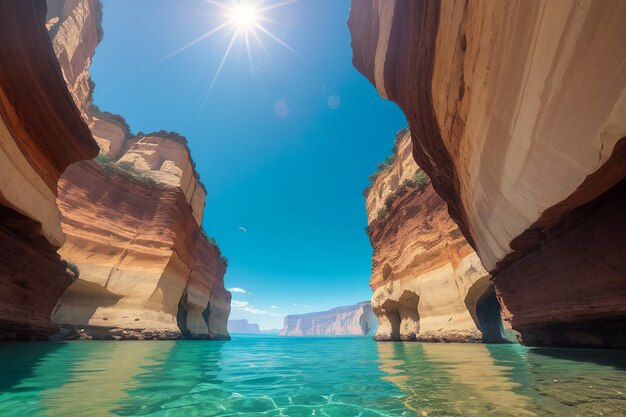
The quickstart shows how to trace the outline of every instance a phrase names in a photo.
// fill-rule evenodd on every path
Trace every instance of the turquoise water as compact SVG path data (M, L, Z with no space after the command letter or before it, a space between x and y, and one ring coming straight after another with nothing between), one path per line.
M602 416L613 417L626 416L626 352L560 349L530 349L517 345L376 343L368 338L295 338L235 336L231 342L183 341L161 342L87 342L0 344L0 416L76 416L87 417L110 416L352 416Z

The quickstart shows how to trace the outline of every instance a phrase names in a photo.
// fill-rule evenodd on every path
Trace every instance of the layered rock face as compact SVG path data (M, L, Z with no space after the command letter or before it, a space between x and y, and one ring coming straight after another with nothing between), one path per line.
M355 305L338 307L327 311L296 315L289 315L285 317L283 329L278 333L281 336L317 336L366 335L374 331L377 326L376 318L373 313L370 302L361 302Z
M93 158L97 153L97 148L66 87L45 26L46 4L42 1L28 1L10 0L0 3L0 252L0 339L46 339L55 329L49 318L54 303L72 281L73 277L67 271L56 250L64 241L59 212L56 205L57 181L67 166L80 160Z
M201 224L207 191L197 177L185 138L179 135L164 131L150 134L137 136L130 147L118 162L131 164L133 167L158 181L169 186L180 188L183 192L187 202L192 208L194 216L199 224Z
M227 324L231 295L224 287L226 261L213 241L203 234L202 219L206 192L196 173L185 138L172 132L132 135L128 126L121 116L101 111L91 103L93 85L88 71L98 39L100 2L91 0L78 0L59 3L52 2L48 15L50 31L68 85L101 150L101 155L94 161L86 161L73 165L64 173L59 184L58 204L62 214L62 226L67 238L60 252L65 259L77 265L80 274L57 302L51 319L62 329L57 338L138 339L160 339L193 338L218 339L228 338Z
M382 168L366 195L366 203L368 218L368 234L373 248L372 271L370 285L373 291L372 308L378 319L379 326L374 338L378 340L411 340L445 342L500 342L505 340L499 305L489 278L478 257L448 214L447 207L413 159L411 135L407 132L396 139L396 153L393 162Z
M349 21L355 66L374 84L382 96L398 103L407 116L413 137L413 154L418 164L432 179L434 189L446 201L451 215L490 273L508 319L527 345L626 346L626 272L625 249L626 221L617 214L624 204L623 180L626 173L626 49L625 2L615 0L566 1L562 2L517 0L508 2L403 0L354 0Z
M232 320L228 320L228 330L230 333L251 334L259 334L260 330L258 324L254 323L250 323L245 319L234 319Z
M53 47L69 89L83 117L87 119L87 112L93 90L93 85L88 71L96 48L102 37L102 6L99 0L47 0L47 27L53 39Z

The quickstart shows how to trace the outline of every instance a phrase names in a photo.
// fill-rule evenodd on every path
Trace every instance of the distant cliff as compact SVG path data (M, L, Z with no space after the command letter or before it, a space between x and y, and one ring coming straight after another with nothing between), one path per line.
M396 138L393 153L371 178L372 183L366 192L366 204L368 220L368 233L373 251L370 285L373 290L372 308L379 321L379 327L374 337L378 340L412 340L449 342L504 341L504 331L496 294L479 259L448 214L445 202L435 193L429 179L413 160L411 134L407 131L400 131Z
M340 335L366 335L372 332L377 326L377 322L369 302L361 302L355 305L338 307L327 311L296 315L289 315L285 317L283 329L279 333L280 336L317 336Z
M451 216L492 277L505 316L527 345L626 347L626 263L623 250L626 246L626 95L626 2L618 0L512 1L353 0L349 18L354 66L368 78L382 96L397 103L406 115L411 132L414 159L432 180L433 189L446 203Z
M56 329L50 320L50 314L57 299L72 282L76 275L56 252L66 239L61 224L61 215L56 203L57 183L64 170L73 163L95 157L98 149L67 88L45 26L46 3L40 0L8 0L0 2L0 280L0 339L37 340L47 339Z
M94 160L74 164L63 175L59 183L58 205L62 215L62 227L67 238L59 253L79 269L79 275L57 302L51 319L62 328L58 338L153 339L198 338L218 339L228 338L227 321L230 311L230 294L224 287L226 260L213 240L207 237L201 227L206 191L199 179L185 138L175 132L132 133L123 117L103 111L92 103L94 85L89 74L91 60L102 34L101 24L102 6L98 0L49 0L47 25L67 86L100 148L100 155Z
M254 323L250 323L245 319L232 319L228 321L228 329L229 333L252 334L257 334L261 333L258 324Z

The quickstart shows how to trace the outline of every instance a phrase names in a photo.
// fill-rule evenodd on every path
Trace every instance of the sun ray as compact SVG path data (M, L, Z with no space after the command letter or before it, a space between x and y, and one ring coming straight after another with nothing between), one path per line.
M262 26L260 25L256 25L255 27L265 33L265 34L297 56L307 63L314 67L314 68L319 69L319 67L318 67L299 53L294 49L279 38L269 31Z
M249 32L247 31L244 32L245 37L245 41L247 53L249 61L251 73L255 72L254 71L251 51L249 37Z
M228 11L232 10L227 6L223 5L223 4L213 0L203 0L208 3L219 7L227 11Z
M226 60L232 48L234 43L240 34L238 30L232 37L228 46L224 54L208 89L205 95L202 103L201 108L203 108L220 74Z
M259 12L264 12L281 7L292 4L296 3L300 0L286 0L286 1L279 3L274 4L263 8L259 9Z
M198 37L186 44L167 55L154 63L156 64L161 63L172 58L173 57L181 53L192 46L211 36L216 33L229 26L229 22L226 22L209 31Z
M267 49L258 35L256 31L252 31L252 35L254 36L258 43L274 66L274 67L278 68L278 66Z
M234 27L234 33L221 59L202 102L201 109L205 105L219 77L237 39L241 37L249 62L251 74L254 74L254 66L251 43L253 37L256 40L275 67L280 70L262 40L259 32L276 42L316 69L321 69L265 27L265 23L280 24L264 15L265 12L296 3L300 0L284 0L274 4L267 5L266 0L226 0L222 1L210 0L203 1L217 7L224 12L219 15L225 19L224 23L199 38L195 39L167 56L163 60L168 59L226 27Z

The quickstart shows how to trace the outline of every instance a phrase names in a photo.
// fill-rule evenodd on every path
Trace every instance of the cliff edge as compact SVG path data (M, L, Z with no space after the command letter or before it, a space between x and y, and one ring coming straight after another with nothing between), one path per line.
M626 209L626 48L626 3L618 0L564 1L515 1L354 0L349 18L354 66L368 78L382 96L396 102L405 113L410 126L415 160L432 180L433 188L447 204L451 216L492 277L505 316L527 345L626 347L626 257L626 223L621 215Z
M370 285L373 291L372 308L378 318L379 326L374 338L381 341L400 340L413 340L433 342L501 342L505 339L499 304L489 278L478 257L448 214L446 204L434 190L429 179L413 160L411 134L406 130L398 133L392 155L378 167L377 173L370 177L372 183L366 192L366 205L369 224L367 230L373 250Z

